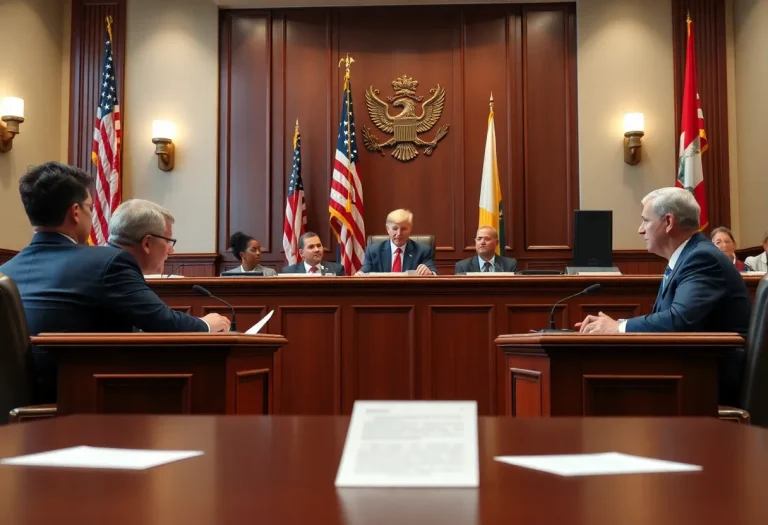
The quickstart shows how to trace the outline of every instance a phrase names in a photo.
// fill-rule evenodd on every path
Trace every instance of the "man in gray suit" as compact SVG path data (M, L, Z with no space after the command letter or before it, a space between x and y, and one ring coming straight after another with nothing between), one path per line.
M281 271L282 274L315 274L319 276L330 275L345 276L344 267L336 262L327 261L323 261L323 257L324 251L322 242L317 234L313 232L307 232L298 239L299 252L302 262L284 267Z
M518 265L515 259L502 256L495 254L499 243L498 233L492 226L484 226L478 229L475 239L476 256L457 262L455 266L455 275L461 275L472 272L516 272Z

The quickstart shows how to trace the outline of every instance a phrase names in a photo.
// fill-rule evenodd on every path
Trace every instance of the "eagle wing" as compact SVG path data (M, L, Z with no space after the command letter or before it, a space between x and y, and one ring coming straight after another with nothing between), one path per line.
M444 106L445 98L445 90L438 84L434 90L433 95L422 104L423 113L419 120L417 127L417 132L420 133L430 130L437 122L440 118Z
M394 122L392 118L388 113L388 104L380 99L377 95L372 85L365 92L366 103L371 119L376 126L382 131L386 133L394 133Z

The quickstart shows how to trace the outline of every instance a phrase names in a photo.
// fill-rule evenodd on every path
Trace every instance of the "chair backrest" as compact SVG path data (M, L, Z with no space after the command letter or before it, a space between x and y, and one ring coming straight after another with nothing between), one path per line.
M752 310L745 349L746 355L746 361L742 397L742 407L749 412L752 424L762 426L768 426L768 275L759 282Z
M30 339L23 305L17 288L13 280L4 274L0 274L0 424L7 424L9 411L15 408L28 405L30 401L29 375L30 369L27 365L29 343Z
M436 247L435 244L436 243L434 235L411 235L410 239L416 242L427 246L430 248L432 257L434 260ZM386 235L370 235L367 239L367 246L380 242L388 240L389 237Z

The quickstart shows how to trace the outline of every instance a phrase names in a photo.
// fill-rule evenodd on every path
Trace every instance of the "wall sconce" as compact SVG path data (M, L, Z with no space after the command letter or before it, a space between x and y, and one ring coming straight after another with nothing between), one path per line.
M624 162L630 165L635 165L639 163L641 158L641 148L642 146L641 139L644 135L644 117L643 113L628 113L624 115Z
M19 126L24 120L24 103L23 99L14 97L5 97L0 104L0 118L5 124L5 129L0 129L0 153L11 151L13 138L19 133Z
M175 145L172 143L175 136L175 127L171 122L159 120L155 120L152 124L152 133L153 137L152 142L156 145L156 149L155 153L158 157L158 168L163 171L167 172L173 170L175 158Z

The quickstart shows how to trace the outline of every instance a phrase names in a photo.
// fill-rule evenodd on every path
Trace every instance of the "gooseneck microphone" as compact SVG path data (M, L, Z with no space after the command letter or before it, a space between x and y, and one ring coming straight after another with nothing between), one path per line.
M230 307L232 316L231 323L230 331L235 332L237 331L236 326L236 319L235 310L233 306L228 302L214 295L207 289L199 285L193 285L193 290L200 295L215 299Z
M539 330L540 333L555 332L574 332L574 330L566 329L557 329L555 325L555 309L557 305L572 298L583 295L598 293L602 286L598 283L589 286L583 290L577 293L564 298L556 302L553 306L550 313L550 325L548 329Z
M176 271L182 269L185 265L185 263L179 263L179 264L173 267L172 268L166 276L166 278L168 278L172 275L174 275Z

